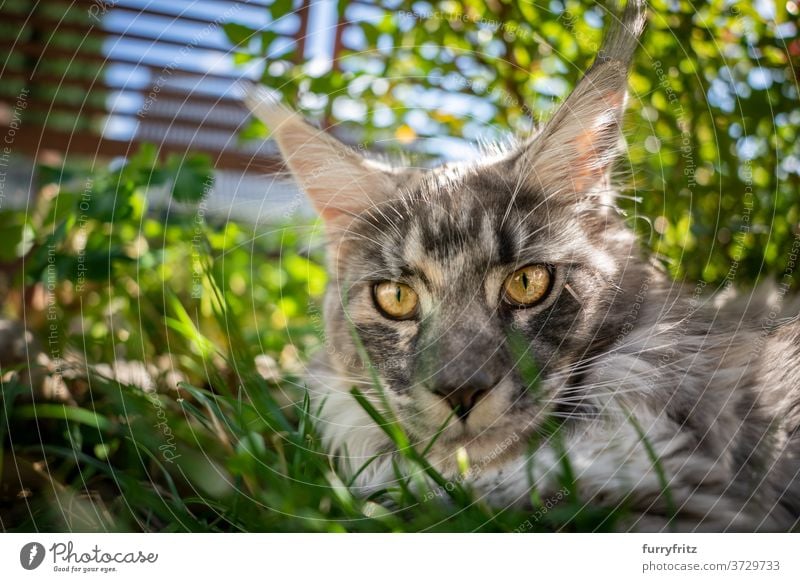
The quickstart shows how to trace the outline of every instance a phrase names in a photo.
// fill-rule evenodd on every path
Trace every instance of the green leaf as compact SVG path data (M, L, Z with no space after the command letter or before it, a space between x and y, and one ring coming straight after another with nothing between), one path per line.
M269 8L273 19L277 20L281 17L294 12L294 0L274 0Z
M238 23L225 23L223 26L223 30L228 38L234 46L245 45L248 43L255 33L255 29Z
M172 174L172 184L171 195L177 202L199 202L210 189L213 183L213 170L210 157L205 154L195 154L185 157L175 155L171 156L167 164Z

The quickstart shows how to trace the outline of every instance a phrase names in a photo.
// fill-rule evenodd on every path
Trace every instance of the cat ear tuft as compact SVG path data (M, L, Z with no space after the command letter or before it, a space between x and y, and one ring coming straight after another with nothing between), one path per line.
M314 127L293 111L281 104L275 94L257 85L245 88L245 101L253 113L266 124L278 146L285 161L299 185L311 199L316 209L326 222L345 220L390 198L397 188L390 169L366 159L352 149L321 130Z
M628 71L646 21L646 2L642 0L628 0L624 12L609 14L610 24L599 52L593 64L571 94L539 133L524 146L516 161L516 171L528 176L528 180L544 192L555 192L567 189L576 194L583 194L601 188L608 188L608 178L612 165L624 148L621 126L627 98Z

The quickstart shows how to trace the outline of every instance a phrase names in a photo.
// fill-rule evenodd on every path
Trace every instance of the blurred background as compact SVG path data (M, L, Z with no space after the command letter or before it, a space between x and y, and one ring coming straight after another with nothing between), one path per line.
M265 84L321 127L354 146L428 165L443 159L475 159L482 144L523 135L564 99L593 59L609 17L606 5L588 0L439 2L266 0L50 0L5 0L0 7L0 317L0 377L2 384L0 529L315 530L515 529L513 519L473 508L454 518L435 512L383 515L377 505L347 497L320 448L303 402L302 365L322 341L319 305L325 282L319 232L308 204L284 172L267 128L250 117L241 102L240 79ZM771 279L794 287L800 216L799 3L795 0L715 1L655 0L631 77L626 131L630 153L619 174L631 195L622 202L631 226L676 279L703 286L709 292Z

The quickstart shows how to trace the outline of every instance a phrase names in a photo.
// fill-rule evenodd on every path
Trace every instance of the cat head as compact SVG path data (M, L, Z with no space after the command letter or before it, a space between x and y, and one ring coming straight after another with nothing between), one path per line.
M553 117L533 136L504 153L476 163L448 164L432 169L394 168L365 158L259 92L250 92L250 107L267 123L291 172L323 218L328 242L330 283L325 304L326 327L332 349L331 364L340 376L363 390L377 376L402 424L417 438L427 439L448 422L444 442L469 442L531 431L569 383L580 381L580 364L613 339L622 324L644 267L633 236L618 217L610 177L613 165L625 147L620 128L626 100L628 68L645 21L644 2L630 0L621 16L610 14L611 23L598 58ZM520 357L534 362L537 372L536 391L520 371ZM515 338L523 338L524 353L519 352Z

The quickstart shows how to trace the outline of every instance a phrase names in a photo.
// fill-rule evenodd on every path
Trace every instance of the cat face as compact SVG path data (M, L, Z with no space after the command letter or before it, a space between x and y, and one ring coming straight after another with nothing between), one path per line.
M557 407L580 408L581 402L564 396L570 385L581 382L581 363L610 342L621 325L632 296L643 269L632 235L623 227L613 207L614 195L608 176L622 146L620 125L626 97L627 69L645 20L640 2L629 2L621 25L612 25L596 63L543 129L510 151L472 165L449 165L430 170L389 167L366 159L255 90L248 96L254 112L267 123L293 175L312 200L324 221L328 239L330 284L325 303L326 327L332 349L331 363L340 379L370 393L377 377L401 423L419 440L430 439L441 427L444 442L492 441L533 431L544 414ZM533 363L535 379L522 374L521 360Z
M329 332L352 377L368 379L364 365L371 365L382 381L402 423L419 439L431 438L438 428L450 423L443 439L467 440L531 431L542 413L553 408L555 395L573 378L566 370L607 340L622 319L615 315L614 306L629 301L620 286L624 264L615 259L631 255L633 240L611 212L587 208L524 186L509 171L509 162L490 166L432 171L417 177L403 197L378 205L351 220L337 244L335 261L337 272L326 303ZM533 362L540 373L535 387L517 371L521 357ZM511 349L515 334L525 339L524 355ZM369 362L359 359L353 333L364 346Z

